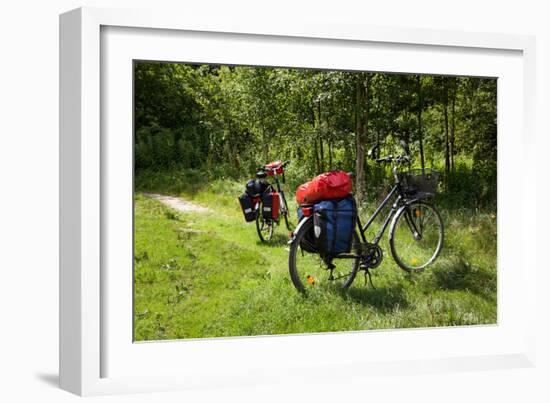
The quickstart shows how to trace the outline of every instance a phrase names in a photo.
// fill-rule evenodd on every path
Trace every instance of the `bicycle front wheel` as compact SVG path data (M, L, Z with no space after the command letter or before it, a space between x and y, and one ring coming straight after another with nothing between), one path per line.
M281 209L281 213L284 219L285 224L288 231L292 231L293 227L289 221L289 209L288 204L286 200L286 198L283 192L282 193L281 191L280 196L282 199L282 204L284 205L284 209Z
M333 258L330 267L319 255L315 245L313 229L313 218L309 218L299 229L291 243L289 257L289 270L291 279L294 285L299 291L307 293L312 292L317 289L324 289L332 287L339 289L346 289L352 284L359 268L359 260L360 246L359 239L356 233L354 232L351 254L356 254L356 258Z
M285 210L285 212L283 214L284 219L286 227L288 231L292 231L293 227L290 223L288 219L288 217L289 213L288 210Z
M408 272L416 272L421 271L435 260L441 251L444 239L444 229L443 222L439 213L432 205L424 201L419 200L403 206L395 215L391 225L389 241L392 255L397 264L404 270Z
M273 236L274 224L273 220L266 220L263 216L262 211L263 213L263 204L264 203L260 202L258 208L256 219L256 226L257 232L259 237L262 242L266 242L271 240Z

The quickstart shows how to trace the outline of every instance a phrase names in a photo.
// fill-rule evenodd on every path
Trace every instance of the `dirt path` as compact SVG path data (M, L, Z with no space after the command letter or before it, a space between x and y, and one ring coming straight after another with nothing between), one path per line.
M143 193L143 195L157 200L168 206L173 209L182 212L194 212L205 213L210 211L208 208L200 206L191 202L185 200L181 198L150 193Z

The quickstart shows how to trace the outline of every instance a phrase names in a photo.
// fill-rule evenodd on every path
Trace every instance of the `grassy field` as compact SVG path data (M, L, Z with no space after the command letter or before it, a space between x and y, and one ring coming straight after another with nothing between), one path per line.
M161 183L159 188L145 180L136 185L138 191L164 191L184 198L211 209L210 213L183 213L172 210L158 202L136 193L135 200L134 323L136 341L188 338L217 337L354 330L425 327L496 323L496 218L494 214L458 210L442 211L446 236L444 250L434 265L422 273L411 275L402 271L391 258L386 235L383 239L384 261L373 273L374 288L365 285L363 275L358 276L348 292L325 292L303 297L293 286L288 275L288 231L282 226L276 229L274 239L269 245L259 242L254 224L245 223L236 198L242 192L243 184L225 180L216 181L201 189L196 186L169 188Z

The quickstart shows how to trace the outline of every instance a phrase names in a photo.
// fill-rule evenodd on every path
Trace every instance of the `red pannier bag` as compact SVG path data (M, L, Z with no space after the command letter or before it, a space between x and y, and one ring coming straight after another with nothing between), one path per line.
M346 172L336 170L324 173L314 178L310 181L299 186L296 192L296 199L299 204L312 204L318 201L332 199L343 198L349 195L352 189L352 180Z
M278 192L269 192L264 194L262 198L263 206L262 216L263 214L264 219L271 220L278 220L279 216L280 197Z
M265 165L265 168L268 170L267 173L268 176L279 175L283 173L283 171L282 162L278 160Z

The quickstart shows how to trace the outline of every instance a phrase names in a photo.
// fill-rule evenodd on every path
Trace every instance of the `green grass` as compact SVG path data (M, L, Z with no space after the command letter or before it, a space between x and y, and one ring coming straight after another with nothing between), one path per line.
M260 243L253 223L245 224L236 198L242 190L243 184L223 179L201 186L179 186L166 193L177 194L211 209L211 213L182 213L173 211L156 201L137 194L135 198L134 324L136 341L188 338L217 337L376 329L423 327L496 323L496 217L489 213L472 213L468 211L442 211L446 238L443 252L435 264L419 274L407 274L396 265L390 254L386 235L383 239L384 261L373 273L374 288L364 285L363 274L357 277L351 289L346 292L325 290L303 297L292 285L288 272L288 232L284 226L276 228L274 240L269 244ZM138 191L160 191L160 186L142 181L136 184ZM291 206L295 223L295 206Z

